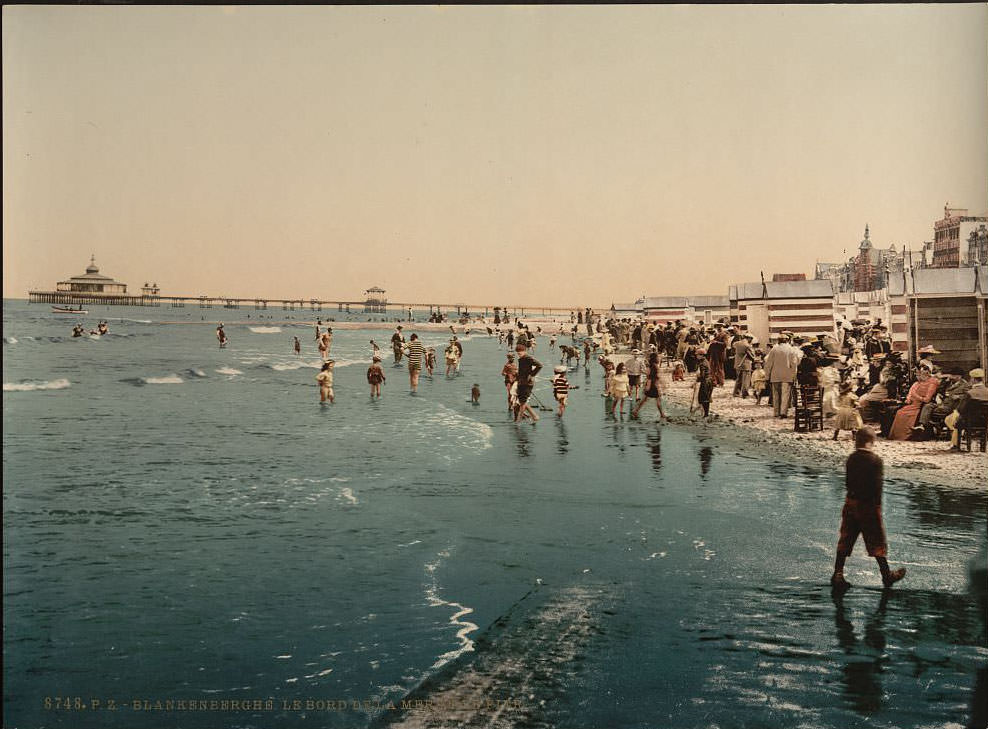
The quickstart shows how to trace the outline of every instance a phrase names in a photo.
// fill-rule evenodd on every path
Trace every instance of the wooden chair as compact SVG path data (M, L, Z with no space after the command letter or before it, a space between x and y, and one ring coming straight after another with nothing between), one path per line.
M811 432L817 430L822 431L824 427L823 423L822 388L815 386L800 386L793 389L796 396L794 431L799 432Z
M968 404L965 415L958 423L958 443L966 443L969 453L972 449L972 440L976 440L980 445L980 451L985 452L988 447L988 401L973 401Z

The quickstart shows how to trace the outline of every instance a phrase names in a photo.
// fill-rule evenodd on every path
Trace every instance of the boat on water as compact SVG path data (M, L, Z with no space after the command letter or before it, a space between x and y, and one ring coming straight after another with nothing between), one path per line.
M56 306L52 306L52 313L78 314L88 314L88 310L83 309L81 305L77 308L64 307Z

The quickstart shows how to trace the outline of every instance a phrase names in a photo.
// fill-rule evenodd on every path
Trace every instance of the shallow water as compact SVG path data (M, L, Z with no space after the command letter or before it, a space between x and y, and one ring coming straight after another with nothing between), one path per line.
M507 703L496 710L502 726L727 727L964 726L974 697L975 671L988 660L983 622L969 593L968 563L985 542L986 494L901 481L886 483L885 510L892 562L910 568L902 587L887 594L860 546L847 565L852 591L835 601L827 587L842 495L842 481L832 473L739 450L696 425L659 425L649 409L639 422L605 419L598 371L575 371L571 405L562 421L547 412L536 426L509 423L499 373L504 354L486 334L467 337L461 377L423 379L418 396L409 396L406 370L385 364L384 397L371 403L364 377L373 337L387 352L388 330L335 331L336 405L320 406L314 378L319 364L310 326L266 322L227 326L231 344L220 351L209 318L245 319L247 311L108 308L86 318L87 329L108 317L111 337L71 339L72 319L48 314L49 307L8 301L4 303L4 726L30 727L348 727L391 722L416 725L426 714L376 710L373 701L450 698L443 711L453 725L492 713L459 705L480 690ZM271 710L146 710L132 701L272 699ZM45 697L93 699L116 700L117 711L45 709ZM350 702L343 708L305 709L306 700ZM483 392L479 407L467 402L474 381ZM535 393L549 404L548 377L542 377ZM555 365L543 337L535 356ZM291 353L292 335L303 340L304 357ZM426 333L423 339L441 349L445 335Z

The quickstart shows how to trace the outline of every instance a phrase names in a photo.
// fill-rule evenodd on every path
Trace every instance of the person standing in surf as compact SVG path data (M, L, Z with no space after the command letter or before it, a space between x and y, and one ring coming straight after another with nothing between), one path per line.
M391 338L395 366L399 364L403 356L403 350L405 342L402 332L402 328L399 324L396 328Z
M301 346L300 341L297 336L293 336L293 350L297 357L301 355Z
M372 360L372 364L367 371L367 380L371 387L370 396L379 398L381 394L380 385L387 381L380 363L382 358L375 354Z
M515 355L511 353L507 353L507 361L503 367L501 373L504 379L507 395L508 411L512 410L512 399L511 395L512 385L516 382L518 374L518 368L514 361Z
M846 559L850 555L859 534L863 536L867 553L878 562L884 588L889 588L905 576L906 568L890 569L887 560L887 539L882 514L883 461L873 450L876 435L870 427L865 426L858 429L855 435L856 450L847 459L845 469L846 498L842 511L834 570L830 581L834 590L845 590L851 586L845 578L843 572Z
M328 401L330 404L334 404L333 377L333 369L335 362L331 359L323 363L322 367L316 378L320 388L320 402L324 403Z
M228 339L225 332L223 323L220 321L216 330L216 334L219 344L219 348L225 348L227 343Z
M534 381L537 374L542 369L543 365L528 354L528 348L520 342L515 346L518 357L518 370L515 412L515 422L519 421L524 414L530 417L534 422L540 419L528 403L529 398L534 387Z
M413 394L417 392L417 386L422 367L423 359L425 355L425 350L417 334L413 333L410 337L410 342L405 346L408 363L408 368L411 391Z

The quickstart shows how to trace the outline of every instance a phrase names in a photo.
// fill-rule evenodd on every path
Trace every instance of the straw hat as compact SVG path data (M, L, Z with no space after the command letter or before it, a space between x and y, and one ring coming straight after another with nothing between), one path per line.
M554 367L554 373L558 374L562 374L566 373L567 369L564 365L559 365Z
M984 379L985 377L985 370L981 368L975 368L968 373L971 378Z
M918 350L918 354L941 354L940 350L936 350L932 345L926 345L926 346Z

